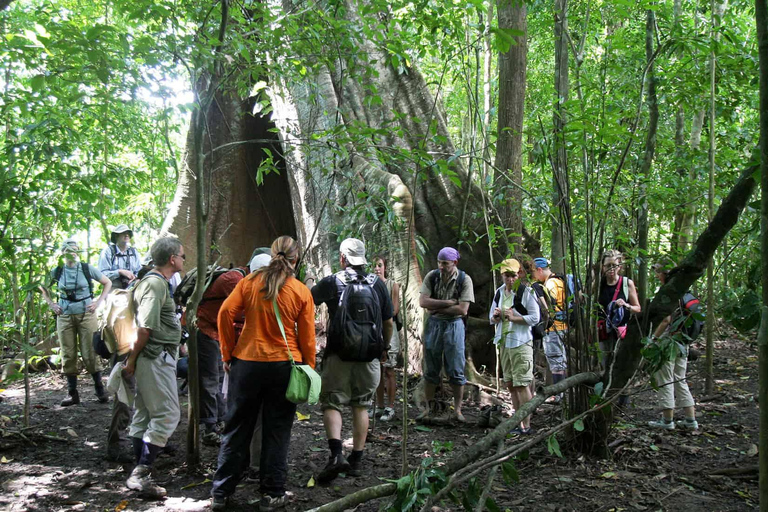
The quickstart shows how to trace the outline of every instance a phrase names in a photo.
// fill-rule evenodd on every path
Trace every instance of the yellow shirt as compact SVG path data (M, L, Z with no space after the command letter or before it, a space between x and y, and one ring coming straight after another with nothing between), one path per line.
M552 276L544 282L544 287L550 299L550 315L555 319L555 313L562 312L567 312L567 305L566 300L567 298L565 284L562 279ZM567 322L554 320L554 324L549 330L565 331L569 328Z

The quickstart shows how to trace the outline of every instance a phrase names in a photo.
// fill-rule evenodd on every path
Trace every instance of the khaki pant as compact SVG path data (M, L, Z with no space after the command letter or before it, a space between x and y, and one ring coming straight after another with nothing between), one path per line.
M84 365L90 375L101 370L101 362L94 352L93 347L93 334L97 328L97 319L95 313L87 312L82 314L62 315L57 316L57 332L61 348L62 370L65 375L76 375L78 371L77 364L78 346Z
M694 400L687 385L686 378L688 347L683 346L681 355L680 352L675 359L664 363L660 370L654 374L655 383L658 387L659 406L663 409L672 409L689 407L695 405Z
M176 380L176 361L167 351L163 351L154 359L140 355L137 360L135 374L136 385L135 410L129 431L129 437L142 438L144 442L159 446L164 447L178 425L180 418L180 408Z

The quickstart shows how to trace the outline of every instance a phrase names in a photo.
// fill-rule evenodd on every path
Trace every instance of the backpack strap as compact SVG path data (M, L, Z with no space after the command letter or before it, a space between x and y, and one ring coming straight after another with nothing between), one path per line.
M60 265L55 268L53 278L53 280L56 284L58 288L58 283L62 275L63 271L63 267L64 266Z
M613 297L611 302L616 301L619 295L619 292L622 288L622 283L624 280L623 276L619 276L619 280L616 285Z
M623 276L620 276L623 282L622 286L622 290L627 301L629 301L629 283L630 279L628 278L624 279Z
M93 278L90 271L90 265L84 262L80 262L83 274L88 282L89 292L91 299L93 296Z
M464 271L459 269L458 274L456 280L456 286L454 292L457 299L461 296L461 294L465 280L466 274ZM433 295L436 294L437 287L439 283L440 277L440 273L439 269L437 269L430 272L430 285Z
M516 292L514 300L513 307L522 315L527 315L528 311L526 307L522 305L522 300L525 290L528 287L522 283L520 283Z

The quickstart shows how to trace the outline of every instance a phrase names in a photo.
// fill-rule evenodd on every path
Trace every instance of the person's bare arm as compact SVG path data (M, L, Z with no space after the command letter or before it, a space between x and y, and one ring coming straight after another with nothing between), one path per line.
M112 286L111 280L109 280L106 276L102 275L102 278L98 281L103 285L102 291L97 300L94 301L86 307L87 311L92 312L96 310L103 301L105 297L109 294Z
M51 309L56 315L60 315L63 311L60 305L52 300L50 293L46 287L42 286L38 286L42 294L44 299Z
M658 338L659 337L663 335L663 334L666 330L672 319L671 315L665 317L658 326L655 330L653 336Z
M133 348L126 362L126 371L129 376L133 375L135 371L136 361L139 355L146 345L149 339L151 333L150 329L140 327L137 331L137 338Z
M424 294L421 294L419 301L420 307L435 312L442 309L446 308L451 307L457 304L457 300L443 300L431 298Z
M393 306L393 315L396 316L399 314L400 306L400 291L398 283L394 282L392 290L392 296L391 298Z
M440 314L456 316L466 316L468 311L469 306L470 302L459 302L458 300L451 301L452 305L442 308L430 311L434 314L438 313Z

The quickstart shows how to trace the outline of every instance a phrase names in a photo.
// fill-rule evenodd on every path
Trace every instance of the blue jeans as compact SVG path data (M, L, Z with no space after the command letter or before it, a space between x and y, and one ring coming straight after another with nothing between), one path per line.
M465 360L465 328L461 318L453 319L442 319L430 316L427 321L424 339L425 380L433 384L440 384L440 372L444 364L450 384L455 385L463 385L467 382L464 374Z

